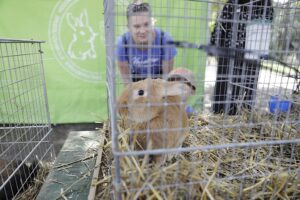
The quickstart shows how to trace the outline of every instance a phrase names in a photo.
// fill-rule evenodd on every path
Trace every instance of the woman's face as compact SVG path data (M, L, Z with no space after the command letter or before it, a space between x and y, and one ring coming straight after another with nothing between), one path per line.
M130 15L128 26L130 32L131 32L133 39L136 44L147 44L151 42L152 40L152 36L153 30L151 18L148 13L140 13L142 14L131 16Z

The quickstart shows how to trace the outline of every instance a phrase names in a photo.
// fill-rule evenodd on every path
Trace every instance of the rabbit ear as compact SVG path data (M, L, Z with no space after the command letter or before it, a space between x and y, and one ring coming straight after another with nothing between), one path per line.
M163 87L160 87L158 91L159 93L162 97L173 96L178 96L187 97L192 95L192 91L190 87L183 83L179 82L170 82L164 81Z
M80 21L82 26L88 26L88 17L87 12L85 9L80 15Z
M76 19L72 14L73 13L67 13L67 17L65 18L67 18L67 22L69 26L70 26L73 31L76 31L76 27L78 27L78 23Z

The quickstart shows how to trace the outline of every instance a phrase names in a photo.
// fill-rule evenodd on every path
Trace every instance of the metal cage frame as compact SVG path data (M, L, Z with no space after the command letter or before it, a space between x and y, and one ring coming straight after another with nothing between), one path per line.
M0 129L0 158L1 166L0 173L1 181L0 190L1 198L10 199L17 196L32 183L37 172L41 167L40 163L43 161L52 162L55 157L53 144L50 137L52 129L50 119L44 74L43 58L42 56L43 52L41 47L44 41L20 39L0 39L0 117L1 124Z
M188 170L192 175L199 165L208 165L208 156L209 151L226 152L234 157L238 154L237 150L244 150L244 152L258 151L262 148L268 149L268 153L264 159L268 160L277 148L281 150L275 159L290 160L291 164L285 168L287 174L291 172L300 174L295 165L299 164L299 159L300 129L300 113L293 114L290 107L285 111L281 110L281 101L287 100L296 107L300 107L300 102L292 96L299 86L299 78L300 62L294 58L286 61L280 59L290 53L296 54L298 50L276 47L269 48L272 43L265 47L248 49L238 47L235 42L241 40L240 33L241 26L251 25L252 22L240 18L243 14L242 9L251 9L255 1L250 0L249 4L237 4L237 0L230 3L212 1L182 1L184 6L179 7L174 0L170 0L165 4L151 5L157 10L155 17L162 19L167 18L171 20L186 18L187 23L179 25L183 30L186 24L191 24L201 21L205 24L203 33L209 32L209 24L212 20L212 6L226 7L233 10L233 19L216 17L215 32L222 32L222 23L230 23L233 28L231 41L230 45L212 45L210 36L204 34L206 38L207 44L198 44L186 35L182 36L183 39L172 41L167 45L174 45L178 48L184 48L179 54L184 62L187 49L199 50L217 58L210 64L211 58L203 56L203 54L196 54L195 60L202 58L207 61L205 66L198 66L207 70L205 77L199 74L195 75L197 84L204 85L203 93L196 95L198 102L195 103L194 118L202 122L207 128L218 128L219 134L224 141L213 142L200 145L167 148L136 150L130 148L126 150L120 148L120 138L123 133L119 128L120 119L118 115L119 106L117 100L123 89L121 81L121 75L117 68L117 57L115 50L120 27L127 25L121 18L126 16L124 7L130 3L129 1L115 1L105 0L104 4L106 47L106 65L109 112L111 125L113 161L112 173L113 177L113 196L117 199L132 197L139 198L135 195L141 194L145 190L160 191L172 188L184 188L187 194L179 194L186 198L194 198L195 186L204 185L204 193L216 172L210 173L211 177L207 177L202 180L195 181L191 176L187 182L182 182L178 179L168 184L162 180L156 185L151 185L151 180L145 178L145 183L141 186L134 188L135 178L126 177L122 167L122 159L131 159L140 156L160 155L173 153L188 154L201 154L204 158L197 157ZM291 18L300 11L300 7L296 7L296 1L289 1L285 4L273 4L274 9L276 9L277 19L284 16L287 12L291 12ZM244 189L249 190L253 188L243 188L245 180L249 180L249 175L240 174L224 177L220 174L216 183L221 183L224 179L231 180L236 179L241 181L238 189L239 193L235 198L242 199ZM229 88L225 90L225 98L219 101L214 99L216 95L212 92L211 82L215 88L218 81L227 83ZM189 9L194 12L191 2L197 2L205 6L198 11L207 10L208 18L194 17L188 15ZM282 24L278 22L271 22L269 31L274 35L284 28L290 27L299 28L298 24L293 24L293 20L289 20L290 24ZM218 74L220 78L210 76L212 72L216 73L222 64L220 58L227 59L228 68L226 74ZM247 64L252 66L258 63L264 65L264 69L258 68L260 72L245 67L246 54L252 61ZM225 105L221 113L212 111L214 103L219 105L221 101ZM169 8L183 10L179 15L162 13ZM216 197L233 198L229 193L224 193L215 190ZM266 27L257 25L255 29L249 29L256 34L257 39L262 32L258 27ZM201 125L192 125L190 131L205 130ZM256 129L261 139L252 139L251 134ZM239 133L245 130L248 140L241 140ZM265 18L267 9L273 6L260 5ZM253 175L253 183L260 184L261 177ZM237 107L235 113L230 113L231 103ZM282 171L278 168L274 170L277 177L281 176ZM289 147L290 155L286 159L284 149ZM233 129L234 134L232 138L228 139L229 129ZM279 129L284 132L278 139L276 134ZM296 190L290 198L297 198L299 194ZM132 184L132 188L123 186L127 181ZM156 168L157 172L164 176L163 169ZM289 42L288 38L280 38L282 43ZM135 166L137 177L142 172ZM254 197L256 192L254 188L249 197ZM276 198L277 193L273 192L270 198ZM207 199L213 199L213 195L208 193ZM176 165L178 169L175 174L180 174L180 166ZM132 101L130 106L139 107ZM287 70L280 70L279 64ZM134 195L130 196L129 191L133 191ZM173 21L168 30L172 30ZM267 36L259 41L266 41ZM209 117L201 117L207 113ZM271 110L271 104L276 107ZM255 118L260 115L264 116L261 118ZM148 3L159 2L153 0ZM276 99L269 99L275 95ZM220 9L218 15L219 17L222 10ZM130 131L124 134L133 134ZM252 81L256 83L249 86ZM217 115L221 120L215 119ZM246 115L240 111L246 111ZM236 166L232 162L231 167ZM248 40L243 38L244 43Z

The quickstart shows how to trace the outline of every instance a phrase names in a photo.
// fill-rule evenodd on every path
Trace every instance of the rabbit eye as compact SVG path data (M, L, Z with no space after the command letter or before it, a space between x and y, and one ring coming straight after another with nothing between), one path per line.
M139 96L143 96L144 94L144 90L139 90L138 93Z

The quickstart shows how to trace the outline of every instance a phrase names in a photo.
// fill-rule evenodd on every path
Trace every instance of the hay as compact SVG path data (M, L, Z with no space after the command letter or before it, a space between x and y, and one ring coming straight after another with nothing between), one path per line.
M33 182L26 190L15 197L15 200L27 200L36 199L37 195L38 195L41 188L46 179L47 176L53 164L54 163L44 163L40 162L39 164L39 168L36 176L35 177Z
M126 156L120 158L121 174L121 181L120 192L122 199L234 199L238 198L245 199L295 199L300 198L300 144L279 144L238 147L232 147L190 151L179 154L170 161L161 166L148 162L149 156L140 157L134 156ZM191 129L190 134L183 144L184 148L192 147L246 143L253 144L263 141L274 141L300 139L300 133L299 124L285 123L286 116L275 116L277 121L283 119L282 123L274 124L274 116L265 114L243 111L242 115L229 117L217 115L213 116L193 116L190 121ZM111 199L112 195L114 171L114 166L108 123L106 129L108 141L104 147L100 179L97 183L98 187L96 199ZM127 152L131 149L128 144L129 138L129 130L125 130L120 127L121 133L119 140L120 151ZM238 124L235 128L223 125ZM294 115L299 116L299 113Z

